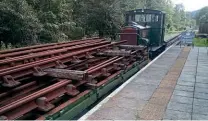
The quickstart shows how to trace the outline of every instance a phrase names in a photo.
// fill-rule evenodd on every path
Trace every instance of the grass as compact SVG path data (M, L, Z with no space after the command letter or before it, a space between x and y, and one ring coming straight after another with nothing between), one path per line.
M207 47L208 45L208 39L204 38L195 38L194 41L194 46L201 47Z

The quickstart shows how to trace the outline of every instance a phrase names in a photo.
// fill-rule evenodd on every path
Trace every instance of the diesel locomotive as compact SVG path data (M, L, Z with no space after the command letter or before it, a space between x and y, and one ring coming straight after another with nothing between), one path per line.
M149 58L152 59L153 59L158 55L165 50L166 46L166 42L164 41L165 25L165 13L161 11L156 10L144 9L138 9L134 10L128 11L125 13L126 20L125 23L126 27L122 28L120 35L121 40L125 40L129 41L126 43L129 45L141 45L148 46L149 50Z

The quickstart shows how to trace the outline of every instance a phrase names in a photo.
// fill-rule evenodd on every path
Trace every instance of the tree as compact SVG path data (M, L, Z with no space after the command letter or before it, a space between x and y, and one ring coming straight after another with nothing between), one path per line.
M176 30L184 30L185 28L186 18L185 9L183 5L184 4L176 4L176 6L174 8L174 12L173 16L175 16L173 18L174 28L176 28Z
M171 0L0 0L0 40L7 45L10 43L13 45L29 45L38 43L53 42L69 40L82 38L84 36L92 36L97 34L101 37L110 37L114 39L119 32L121 28L124 24L125 11L137 9L153 9L162 11L166 13L166 26L169 30L180 29L191 24L188 18L188 14L185 13L183 5L181 4L174 6ZM203 14L203 16L200 15L199 20L207 20L207 15Z
M41 25L38 20L37 17L36 13L34 13L32 9L27 3L25 0L18 1L16 0L4 0L0 2L0 35L1 39L0 40L4 42L6 44L6 48L9 43L13 44L11 45L17 45L15 44L19 43L27 45L29 43L36 43L38 38L36 34L40 32Z
M80 26L81 25L84 29L86 34L89 35L96 33L98 33L100 37L107 36L111 36L109 37L115 38L115 35L121 27L122 23L122 16L123 14L121 13L120 4L118 5L116 0L105 0L107 1L99 0L88 0L90 1L82 0L77 0L75 3L76 6L74 12L74 17L75 21L78 21Z
M40 38L41 42L56 42L62 40L74 39L81 38L83 35L83 31L81 27L77 26L77 25L72 19L73 8L74 0L28 0L28 3L37 11L39 20L43 26L42 30L41 30L39 38Z
M202 8L196 16L197 25L198 24L201 22L208 22L208 6L203 8Z

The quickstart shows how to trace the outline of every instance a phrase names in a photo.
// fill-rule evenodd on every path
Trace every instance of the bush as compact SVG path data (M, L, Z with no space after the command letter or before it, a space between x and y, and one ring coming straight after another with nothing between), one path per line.
M195 38L194 41L194 46L203 47L207 47L208 45L208 39L206 38Z

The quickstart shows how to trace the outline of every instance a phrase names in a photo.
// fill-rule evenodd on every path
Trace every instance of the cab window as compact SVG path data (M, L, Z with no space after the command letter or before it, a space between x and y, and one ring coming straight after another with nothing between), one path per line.
M159 16L157 15L155 15L155 22L158 22L159 20Z
M152 14L151 17L152 22L155 22L155 14Z
M132 16L130 14L128 17L128 21L131 22L132 20Z
M135 22L158 22L159 20L159 15L155 14L135 14L135 16L133 16L129 15L128 18L129 16L128 20L131 21L134 19L135 19ZM132 18L133 17L135 18Z
M146 22L152 22L151 19L151 14L146 14Z
M135 21L138 22L145 22L145 15L143 14L136 14L135 17Z

